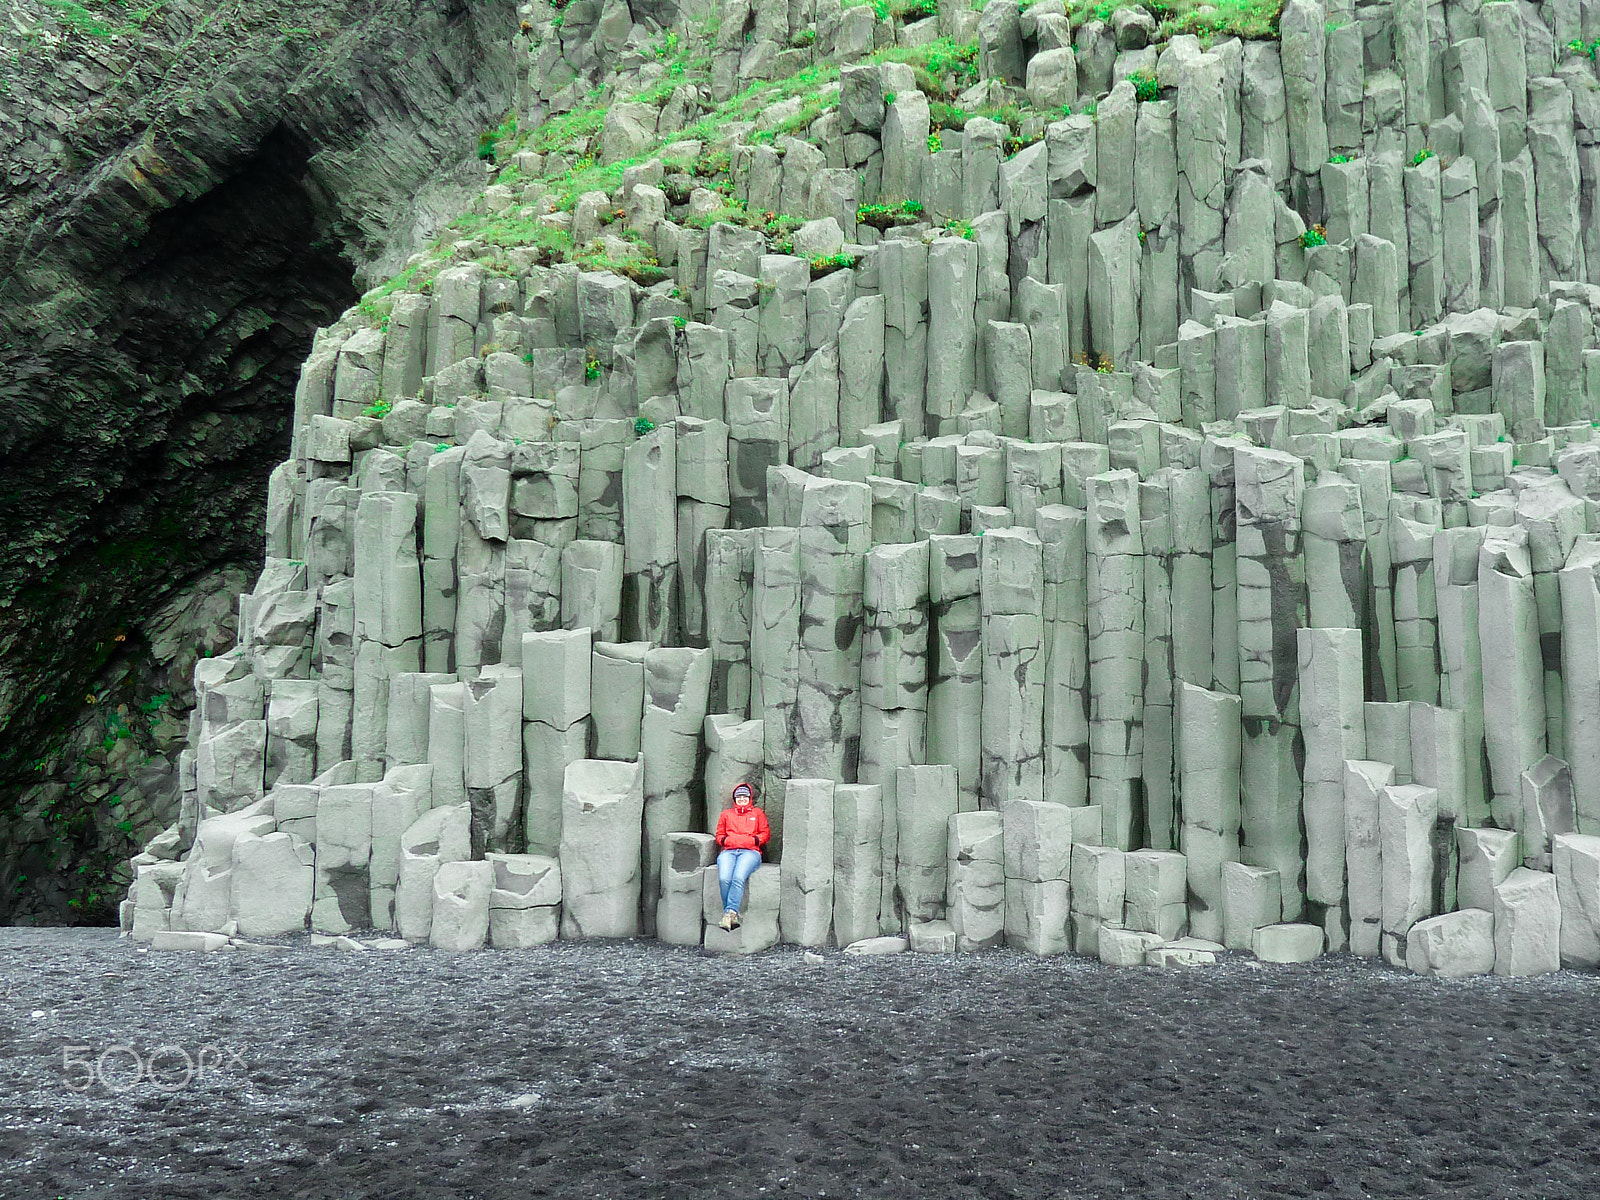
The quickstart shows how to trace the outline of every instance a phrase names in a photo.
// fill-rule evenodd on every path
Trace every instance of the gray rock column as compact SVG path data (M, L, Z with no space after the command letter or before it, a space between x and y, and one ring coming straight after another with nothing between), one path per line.
M1442 254L1445 310L1449 312L1468 312L1479 308L1481 293L1481 268L1478 177L1474 162L1469 158L1458 158L1441 175Z
M1174 849L1179 839L1173 732L1174 641L1181 618L1173 604L1174 524L1180 499L1173 494L1175 472L1163 467L1140 485L1141 539L1144 551L1144 681L1142 774L1145 815L1144 844L1162 851ZM1198 498L1207 506L1210 500L1202 489Z
M976 383L976 326L975 322L978 249L973 243L958 237L937 238L925 251L928 313L926 363L926 406L929 419L941 423L953 420L963 408ZM906 419L896 406L896 415ZM920 408L916 415L920 423Z
M1577 142L1573 121L1573 96L1564 82L1551 76L1529 80L1530 113L1526 129L1537 177L1536 204L1541 281L1584 279L1584 262L1579 223L1580 184Z
M644 799L642 762L582 760L569 765L565 773L559 860L563 884L562 938L633 937L640 933L641 869L641 835Z
M750 657L752 677L751 716L763 722L766 756L765 796L781 795L779 781L789 778L795 742L800 663L801 583L800 534L792 528L770 528L762 531L754 555L754 584L752 592Z
M789 395L786 380L763 378L731 379L726 390L727 419L730 428L729 457L730 521L734 529L754 528L767 524L767 469L788 462Z
M1221 277L1226 186L1224 169L1227 135L1223 92L1225 69L1221 57L1208 53L1192 59L1183 68L1177 100L1179 255L1181 288L1216 291Z
M696 786L701 778L701 733L706 717L711 671L710 651L678 647L653 647L645 652L641 752L644 764L643 848L643 895L654 896L660 892L664 836L692 829ZM645 933L649 935L655 932L655 910L647 905L643 913Z
M997 947L1002 943L1005 930L1005 901L1004 846L1001 813L993 811L957 813L949 818L947 853L947 912L955 932L958 951L966 952Z
M948 824L957 811L957 782L955 768L948 765L905 766L898 770L896 783L897 805L896 908L908 925L942 919L946 911Z
M894 863L898 825L896 783L900 767L925 762L929 695L928 544L924 542L873 547L866 559L861 677L862 693L862 734L859 779L879 787L882 813L881 932L890 933L901 928L894 904Z
M1300 843L1301 761L1297 674L1297 630L1306 620L1305 575L1300 553L1300 498L1304 488L1302 460L1283 452L1240 447L1235 453L1238 547L1238 601L1241 701L1246 724L1243 756L1242 856L1249 864L1277 870L1283 893L1283 920L1298 921L1304 902L1304 859Z
M730 495L728 484L728 427L723 421L681 417L676 422L676 515L677 595L680 603L683 640L692 645L707 645L708 533L725 529L729 516Z
M1143 746L1144 573L1137 474L1122 469L1088 479L1088 516L1086 528L1090 712L1090 802L1102 806L1105 844L1124 849L1134 848L1144 824L1138 805Z
M1044 724L1045 765L1044 796L1048 801L1073 806L1088 804L1089 730L1089 666L1087 588L1086 513L1081 509L1051 504L1040 509L1035 518L1042 548L1045 659Z
M1175 721L1182 810L1181 847L1186 862L1190 927L1195 936L1215 941L1221 938L1223 927L1222 900L1222 863L1238 861L1240 849L1241 713L1239 697L1180 682L1176 687Z
M840 445L851 446L862 444L860 431L881 421L884 400L886 343L885 302L883 295L858 296L845 311L838 336ZM920 424L906 429L907 436L913 438L922 431Z
M835 784L832 779L788 779L785 784L784 805L786 842L780 886L780 927L785 942L817 948L826 944L832 924L834 896L834 824Z
M354 596L355 704L351 746L360 779L374 781L381 777L390 681L395 674L420 670L422 642L421 575L416 546L417 498L407 492L363 493L356 517L354 544Z
M983 808L998 809L1010 800L1044 800L1043 706L1046 659L1041 612L1043 575L1040 540L1030 529L991 529L980 541L982 636L982 689L980 796Z
M750 710L751 690L752 597L756 549L761 531L751 530L708 530L705 535L706 551L705 597L706 639L714 658L710 704L712 708L743 714Z
M1562 674L1566 751L1572 774L1578 834L1600 835L1600 539L1589 536L1578 539L1560 573L1559 580L1562 627Z
M884 299L886 389L884 415L901 420L908 431L922 431L925 402L929 412L937 412L930 400L934 352L941 349L933 332L934 306L956 302L944 290L955 281L940 276L937 288L934 283L931 247L905 237L892 237L880 242L875 256L880 276L880 293ZM975 266L976 249L971 243L960 241L970 252ZM974 345L974 332L967 328L968 345ZM975 296L969 285L968 298ZM941 327L941 335L951 331ZM967 308L969 327L971 307Z
M1497 826L1511 828L1520 803L1520 776L1545 754L1545 707L1537 605L1526 532L1517 527L1494 531L1483 543L1478 562L1479 635L1482 652L1485 728L1492 787L1491 811Z
M591 635L587 628L525 634L522 640L524 793L523 808L525 846L529 853L549 855L559 850L562 791L566 766L587 756L590 726Z
M1417 702L1437 704L1440 697L1440 671L1437 636L1438 614L1433 563L1433 538L1439 527L1397 516L1390 523L1393 605L1395 628L1398 699Z
M677 526L676 441L673 427L664 425L641 436L627 449L623 474L624 580L622 614L623 637L666 644L677 640Z
M1447 707L1462 714L1465 771L1464 790L1458 815L1462 825L1477 826L1486 823L1489 814L1483 765L1486 760L1485 741L1484 680L1479 631L1478 559L1486 531L1485 527L1444 529L1434 535L1434 569L1442 679L1441 698Z
M1320 215L1321 204L1309 204L1313 191L1320 190L1316 179L1328 157L1328 141L1324 107L1326 91L1326 8L1315 0L1290 0L1279 17L1290 156L1297 182L1294 192L1298 204Z
M971 735L982 726L982 625L980 593L980 540L974 535L936 535L929 538L929 579L934 631L927 731L928 762L950 764L957 772L960 812L979 808L980 740Z
M804 490L799 534L801 579L800 593L797 710L793 772L855 783L859 760L861 728L861 617L866 553L871 545L871 490L866 484L812 478Z
M561 614L563 627L569 629L588 627L599 640L614 640L620 633L620 615L624 560L624 547L614 542L575 540L562 550L562 589Z
M467 795L472 811L473 850L518 850L522 839L518 808L522 784L522 750L521 727L524 691L520 667L497 665L485 666L474 679L464 684L463 729L463 765Z
M1503 276L1503 302L1506 307L1527 307L1533 304L1540 290L1541 271L1537 216L1537 191L1531 152L1525 146L1519 153L1503 157L1500 181L1500 199L1497 212L1498 238ZM1505 126L1501 125L1504 145Z
M1434 877L1433 836L1437 813L1437 793L1431 788L1414 785L1389 785L1382 789L1379 800L1382 955L1393 966L1404 966L1406 937L1414 923L1433 914Z
M843 947L860 940L881 935L880 916L884 892L884 810L881 786L875 784L841 784L834 787L833 929L838 946Z
M1306 898L1315 905L1335 907L1345 902L1345 759L1365 759L1367 753L1363 707L1363 646L1359 628L1310 628L1298 630L1299 671L1305 747L1303 810L1306 845Z

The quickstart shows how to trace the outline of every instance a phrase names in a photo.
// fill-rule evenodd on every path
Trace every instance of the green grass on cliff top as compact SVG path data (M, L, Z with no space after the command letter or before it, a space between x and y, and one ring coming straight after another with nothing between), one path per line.
M1066 9L1075 27L1090 20L1109 21L1117 9L1144 6L1158 22L1158 41L1178 34L1192 34L1203 38L1236 36L1245 39L1270 39L1278 36L1278 20L1284 0L1067 0ZM898 16L909 7L909 0L842 0L845 7L864 4ZM970 0L970 7L978 12L986 8L986 0ZM1021 0L1021 8L1030 7L1030 0ZM944 0L959 3L963 0Z

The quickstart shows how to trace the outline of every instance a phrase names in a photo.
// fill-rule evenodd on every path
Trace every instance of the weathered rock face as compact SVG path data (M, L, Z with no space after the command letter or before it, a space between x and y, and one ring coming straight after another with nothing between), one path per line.
M6 66L0 105L0 389L0 797L0 920L99 917L86 892L51 880L65 844L81 848L129 817L85 808L83 734L123 704L135 712L165 690L180 721L183 686L166 687L166 669L186 681L194 647L164 648L158 612L219 567L258 565L265 479L288 445L294 379L315 330L352 302L365 282L388 275L482 184L477 135L503 117L515 94L516 9L512 0L388 0L302 4L253 3L213 23L211 7L175 0L135 27L119 5L72 25L37 0L17 0L0 36ZM131 846L172 817L168 810L121 832Z

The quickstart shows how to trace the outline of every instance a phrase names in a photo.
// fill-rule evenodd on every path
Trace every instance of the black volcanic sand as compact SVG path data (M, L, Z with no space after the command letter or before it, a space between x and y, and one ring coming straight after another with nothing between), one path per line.
M1266 967L1241 959L1190 971L1116 970L1083 960L1039 960L1011 953L853 960L831 951L820 966L787 949L736 962L646 943L566 944L525 952L348 952L293 942L285 952L139 953L111 931L0 930L0 1098L0 1197L335 1197L432 1198L973 1197L1585 1197L1600 1195L1600 1082L1592 1065L1600 1034L1600 976L1567 973L1530 980L1429 981L1337 956L1306 967ZM128 1081L132 1063L121 1050L106 1058L111 1082L71 1091L62 1046L198 1049L208 1043L238 1054L179 1091ZM182 1056L167 1049L158 1058L164 1083L182 1082Z

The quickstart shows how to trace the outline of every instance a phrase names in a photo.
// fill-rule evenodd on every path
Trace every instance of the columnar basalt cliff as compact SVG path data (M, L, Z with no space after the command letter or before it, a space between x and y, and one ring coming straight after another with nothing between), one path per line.
M516 96L516 12L511 0L278 4L52 5L14 0L0 16L0 156L6 175L0 215L0 613L0 919L104 919L113 888L103 869L175 813L176 765L195 654L220 650L217 614L205 602L220 571L257 564L266 475L287 449L295 374L316 330L353 302L368 279L384 277L483 185L477 139L502 119Z
M378 929L452 948L643 934L735 953L788 943L1091 953L1112 964L1202 962L1225 946L1282 962L1345 949L1429 973L1527 973L1600 963L1600 373L1593 138L1600 106L1587 10L1491 4L1286 5L1273 41L1164 30L1142 9L1071 15L1058 0L892 13L834 3L658 15L574 3L525 11L526 120L487 147L508 165L445 239L320 334L298 382L292 450L269 484L265 570L241 603L239 645L199 664L180 818L142 853L122 918L136 939L209 948L234 936ZM708 824L738 778L755 779L778 831L737 933L719 928ZM611 72L596 91L569 47L604 44Z

